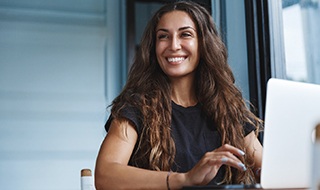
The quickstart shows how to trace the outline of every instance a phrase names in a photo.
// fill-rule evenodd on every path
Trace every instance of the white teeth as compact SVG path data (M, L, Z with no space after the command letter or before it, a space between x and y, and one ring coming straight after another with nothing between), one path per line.
M168 58L168 61L171 62L179 62L185 60L185 58L183 57L175 57L171 58Z

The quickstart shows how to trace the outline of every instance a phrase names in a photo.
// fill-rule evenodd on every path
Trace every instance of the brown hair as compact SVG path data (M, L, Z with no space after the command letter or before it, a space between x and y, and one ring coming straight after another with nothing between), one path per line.
M187 12L195 24L198 35L200 58L200 62L197 68L196 75L196 94L198 99L207 115L217 124L223 144L227 143L244 150L244 143L243 126L247 123L254 125L258 128L260 121L247 107L241 93L235 85L235 80L231 70L227 62L227 52L225 46L221 40L211 16L206 9L194 2L178 1L164 6L156 12L148 24L143 35L140 46L130 70L127 83L120 95L113 102L112 113L114 118L121 117L121 110L127 106L134 106L141 112L143 124L142 134L139 138L137 151L132 155L132 159L137 167L143 167L154 170L170 170L175 158L175 144L170 134L171 120L171 91L170 82L168 78L163 72L158 64L155 52L156 37L155 30L161 17L166 13L177 10ZM248 168L246 172L232 171L230 167L226 167L226 172L224 183L250 183L254 182L253 161L252 155L246 155L246 158L242 160Z

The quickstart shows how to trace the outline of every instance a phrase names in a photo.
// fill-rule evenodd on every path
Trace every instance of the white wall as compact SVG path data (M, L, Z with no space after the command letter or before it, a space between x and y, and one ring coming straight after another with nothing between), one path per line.
M2 21L0 23L0 168L0 183L1 189L12 190L80 189L80 169L87 167L93 169L98 149L105 134L103 127L106 118L105 83L105 40L106 32L104 27L53 23L18 21Z

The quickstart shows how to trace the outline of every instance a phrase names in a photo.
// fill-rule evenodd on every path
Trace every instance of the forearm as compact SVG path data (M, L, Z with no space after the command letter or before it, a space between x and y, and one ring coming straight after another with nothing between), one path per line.
M164 171L155 171L147 170L115 163L104 164L103 168L98 166L95 171L95 184L97 190L112 189L161 189L165 190L169 188L167 188L167 180L168 172ZM171 173L169 177L169 183L170 189L181 189L185 181L185 175L181 173Z

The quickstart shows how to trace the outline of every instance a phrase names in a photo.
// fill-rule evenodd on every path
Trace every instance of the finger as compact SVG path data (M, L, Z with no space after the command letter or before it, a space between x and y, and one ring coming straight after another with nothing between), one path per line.
M242 171L246 171L247 169L245 165L241 162L233 159L231 159L227 157L223 157L220 159L221 163L222 164L227 165L238 169Z
M224 145L217 149L215 150L218 151L228 151L240 157L245 155L245 152L233 146L228 144L224 144Z
M217 156L216 154L216 157L209 159L208 160L206 164L208 164L212 167L213 166L220 168L222 164L223 165L227 165L238 169L242 171L246 171L247 169L246 167L240 160L233 156L234 157L227 155L229 156Z
M230 151L230 147L223 147L220 149L227 149L229 150L221 151L223 150L218 151L208 152L205 154L204 159L205 160L201 165L203 166L209 164L211 168L213 166L220 168L222 164L223 165L227 165L238 169L242 171L244 171L247 169L244 164L240 161L238 157L237 157Z
M231 152L227 150L223 151L219 150L221 151L215 151L206 153L205 156L206 158L210 159L214 159L214 158L218 160L220 159L221 161L221 159L224 160L221 158L227 158L233 160L235 162L241 162L239 158Z

